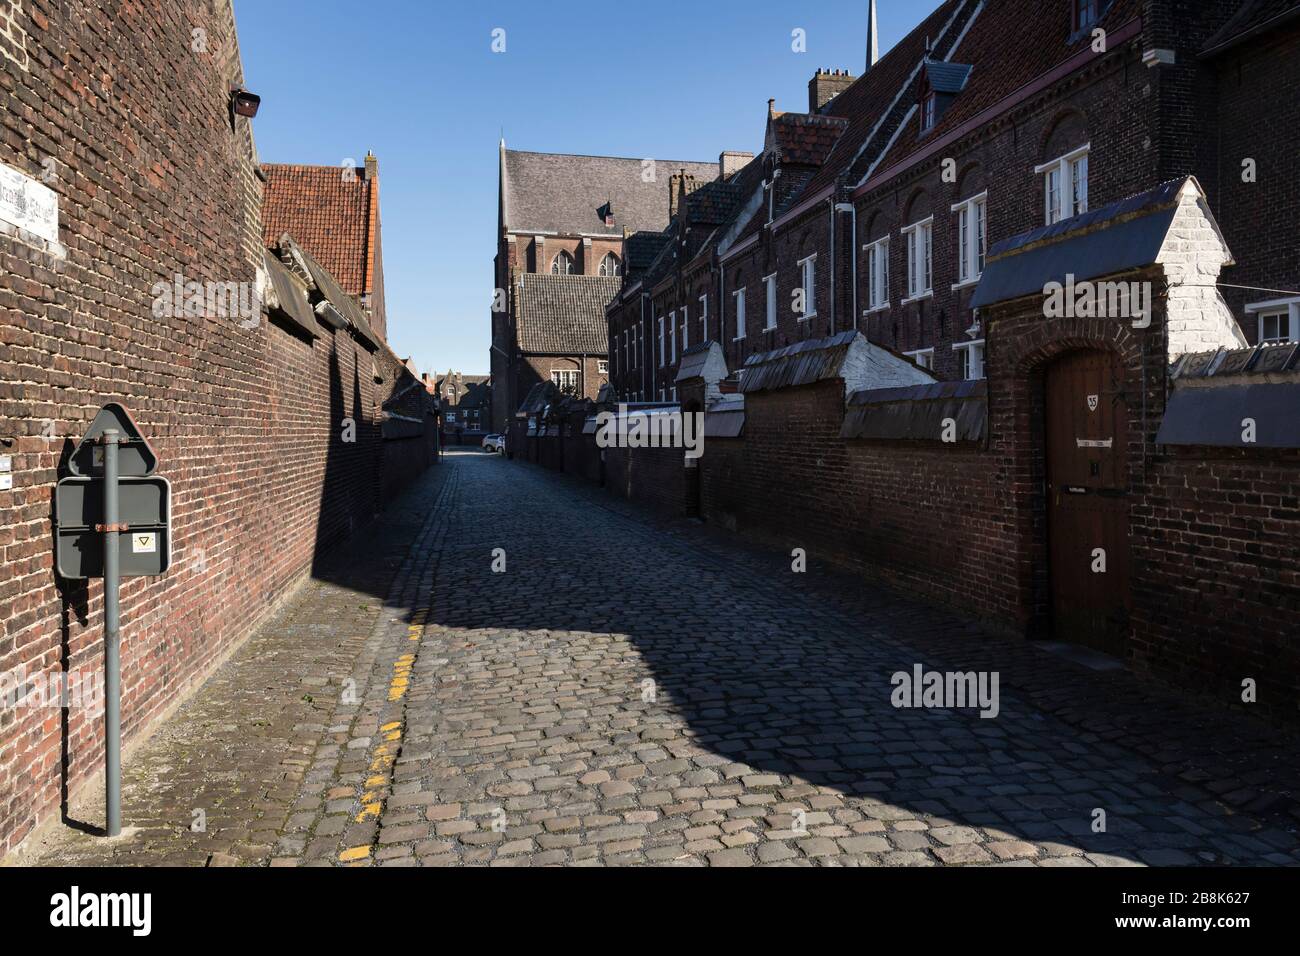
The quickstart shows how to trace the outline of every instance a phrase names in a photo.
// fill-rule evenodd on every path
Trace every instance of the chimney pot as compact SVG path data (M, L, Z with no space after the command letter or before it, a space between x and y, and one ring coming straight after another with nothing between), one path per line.
M855 78L846 70L835 69L833 72L829 70L819 70L810 81L808 85L809 101L808 113L817 113L828 103L851 85Z

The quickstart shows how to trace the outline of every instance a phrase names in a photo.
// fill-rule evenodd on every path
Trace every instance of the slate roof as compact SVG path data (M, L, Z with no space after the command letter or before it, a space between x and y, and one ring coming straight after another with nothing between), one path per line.
M689 217L692 223L707 225L717 225L725 222L731 218L743 197L742 187L735 182L727 183L715 181L703 184L687 196L687 208Z
M374 289L370 246L370 204L378 200L378 179L366 180L364 167L355 169L352 179L347 181L342 167L277 164L262 164L267 179L263 201L263 229L264 247L273 248L283 234L288 233L324 267L348 295L359 296Z
M967 64L959 64L936 60L931 60L926 63L925 74L931 88L937 93L955 94L960 93L964 88L974 66Z
M1069 273L1079 282L1154 264L1172 224L1181 190L1188 185L1201 192L1196 179L1189 177L1168 182L1127 198L1047 226L1040 227L995 243L988 253L986 267L970 302L973 308L1041 292L1048 281L1064 282Z
M539 153L505 149L502 153L502 176L504 227L509 231L622 236L625 228L631 232L663 230L669 220L668 177L682 170L704 182L718 178L718 163L656 160L655 181L646 182L643 176L643 159ZM596 210L608 201L613 205L614 226L606 226Z
M517 299L518 343L523 353L572 355L583 354L604 355L608 349L608 328L605 316L605 307L619 291L622 279L618 277L524 273L519 276Z
M751 355L746 359L740 381L740 391L745 394L760 391L812 383L837 376L850 346L861 333L855 330L847 330L825 338L807 340L778 349Z
M1239 9L1204 45L1203 55L1214 55L1260 32L1278 25L1294 16L1300 15L1300 3L1295 0L1246 0Z
M660 254L665 246L671 241L671 236L663 232L637 232L628 237L624 245L626 266L629 277L634 277L649 267Z

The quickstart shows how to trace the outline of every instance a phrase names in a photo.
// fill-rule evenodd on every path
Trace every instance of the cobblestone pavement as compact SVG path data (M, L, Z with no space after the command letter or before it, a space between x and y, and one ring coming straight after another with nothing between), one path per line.
M477 454L452 454L389 525L407 530L384 545L394 557L383 610L352 614L367 599L339 585L314 584L286 609L286 622L252 641L127 765L127 818L145 829L109 852L89 837L61 830L38 850L44 862L222 862L349 865L888 865L989 864L1060 866L1297 863L1296 744L1265 725L1180 700L1123 672L1093 672L1025 642L996 639L941 613L811 564L795 574L788 559L690 524L660 522L607 493L535 467ZM998 670L999 713L985 720L973 709L895 708L891 674L925 670ZM210 806L207 835L185 830L196 806ZM248 726L255 713L270 729Z

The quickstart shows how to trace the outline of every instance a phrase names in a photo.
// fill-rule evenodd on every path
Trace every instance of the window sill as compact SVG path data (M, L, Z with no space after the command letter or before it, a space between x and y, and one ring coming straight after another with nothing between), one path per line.
M904 306L909 304L926 300L933 297L933 289L924 292L916 296L905 298L900 301L900 306Z
M871 307L863 311L862 315L866 316L887 311L891 308L891 303L887 302L882 305Z
M796 317L801 322L809 321L817 317L818 313L812 313Z
M740 342L745 340L745 336L737 336L732 338L731 342Z
M952 284L951 289L953 291L957 291L978 285L982 276L982 272L981 274L969 279Z

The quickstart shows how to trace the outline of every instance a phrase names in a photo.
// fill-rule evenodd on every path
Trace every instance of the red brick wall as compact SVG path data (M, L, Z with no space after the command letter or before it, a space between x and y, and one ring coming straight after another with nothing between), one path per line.
M414 474L428 457L415 446L383 441L379 428L382 402L399 386L399 363L386 349L375 358L348 334L321 330L314 344L265 320L249 330L230 318L155 317L151 287L180 273L189 281L252 281L261 256L260 185L254 174L248 124L241 118L232 132L227 105L229 87L243 83L229 5L198 0L137 4L127 18L92 5L23 0L16 22L24 35L28 69L0 55L0 162L37 176L52 158L65 257L52 256L11 235L0 234L0 438L13 440L14 490L0 493L0 672L42 673L102 671L102 584L62 582L52 570L51 495L64 458L103 401L124 401L160 456L159 473L173 482L174 564L165 577L129 579L122 589L123 728L129 745L228 654L311 566L320 549L370 518L407 475L382 474L383 464ZM0 855L58 811L64 738L57 709L0 708ZM102 719L73 709L67 729L68 783L75 791L102 765ZM356 442L342 442L343 418L355 419ZM193 29L205 30L205 51L195 51Z

